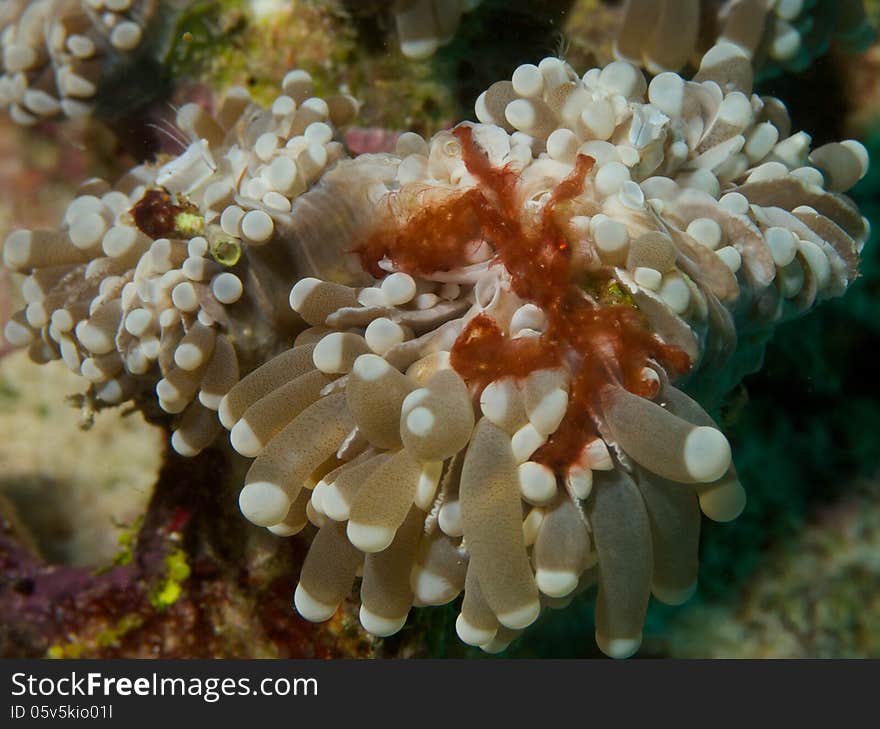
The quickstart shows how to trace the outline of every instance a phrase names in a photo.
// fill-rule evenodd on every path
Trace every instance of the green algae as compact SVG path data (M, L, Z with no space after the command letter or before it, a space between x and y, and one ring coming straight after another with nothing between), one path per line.
M176 602L181 597L183 589L181 584L189 578L191 572L185 550L177 549L164 558L164 563L166 570L165 576L151 589L149 597L150 603L156 610L165 610Z

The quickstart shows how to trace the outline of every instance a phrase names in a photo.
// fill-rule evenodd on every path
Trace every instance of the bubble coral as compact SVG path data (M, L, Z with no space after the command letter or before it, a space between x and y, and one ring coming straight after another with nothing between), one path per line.
M88 397L95 405L116 404L133 397L177 416L173 445L182 454L193 455L210 443L220 428L215 415L220 399L240 374L278 351L298 329L298 320L285 304L290 277L319 274L340 278L341 262L320 250L328 236L316 242L307 229L313 219L323 214L310 199L311 210L290 216L296 200L343 152L332 125L350 120L356 111L355 100L345 96L314 98L309 74L295 70L284 79L283 92L268 111L254 105L244 88L229 91L213 116L195 104L184 105L176 116L183 152L135 167L113 186L101 180L88 181L67 209L60 231L17 230L8 237L3 252L5 266L26 275L21 288L27 307L11 316L4 333L11 344L26 347L37 362L61 358L70 368L92 382Z
M622 60L580 75L557 57L521 67L477 98L477 118L430 139L403 133L393 154L346 159L333 131L355 113L351 98L315 99L306 73L290 72L271 110L256 109L242 90L231 91L213 117L194 105L181 109L177 122L189 142L182 154L138 167L114 187L92 181L70 206L60 232L14 232L4 247L5 265L28 275L22 288L28 305L7 326L7 337L40 360L58 356L95 382L94 397L114 403L134 393L181 417L173 443L182 454L195 453L214 439L217 415L237 452L253 459L238 501L247 519L283 537L317 525L295 592L296 609L309 620L328 620L360 575L361 623L373 635L388 636L403 627L412 606L448 604L464 591L456 630L465 643L500 651L546 607L561 607L576 593L597 582L596 637L602 651L621 658L637 651L650 594L667 603L683 603L696 589L700 512L720 522L736 518L746 501L724 436L704 409L757 364L773 326L843 292L855 276L868 225L844 192L866 172L868 154L855 140L811 148L808 134L794 132L781 102L752 93L752 59L736 45L722 42L706 55L693 81L663 72L648 83L638 69Z
M19 124L30 125L40 120L59 116L78 117L90 115L96 101L112 80L132 70L132 64L151 44L157 28L165 22L171 10L181 3L172 0L4 0L0 9L0 105L8 108L11 118Z
M615 56L643 66L652 73L681 70L689 61L695 61L706 47L701 36L710 35L714 41L732 43L748 54L757 68L766 67L796 71L803 71L813 59L824 54L832 43L854 52L864 50L873 40L874 32L867 20L861 0L821 0L814 2L799 0L728 0L722 3L700 0L628 0L624 9L624 16L615 44Z
M361 574L361 624L380 637L401 629L412 606L445 604L465 591L456 627L462 641L500 651L546 607L563 606L573 594L597 581L596 639L603 652L621 658L637 651L650 593L665 603L683 603L696 589L700 511L720 522L736 518L745 504L726 439L689 391L708 403L756 366L772 326L844 291L855 276L868 225L843 192L865 174L868 154L855 140L810 149L809 135L794 132L782 103L753 93L750 57L733 44L721 44L706 56L694 81L663 72L648 84L639 70L620 60L580 76L556 57L517 68L511 80L495 83L475 102L479 124L465 123L430 140L404 133L388 162L396 168L392 178L375 179L376 157L340 161L322 192L370 184L368 224L349 241L373 283L356 287L318 276L302 279L291 288L290 305L309 325L290 349L243 378L220 402L219 415L239 453L254 458L239 498L245 517L279 535L296 534L311 521L318 527L296 589L295 604L301 615L318 622L331 616Z

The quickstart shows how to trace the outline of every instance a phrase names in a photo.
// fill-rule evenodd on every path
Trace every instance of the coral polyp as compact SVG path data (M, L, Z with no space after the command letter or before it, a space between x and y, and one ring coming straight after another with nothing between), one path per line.
M478 124L464 124L429 141L403 134L390 161L396 176L371 183L369 223L349 241L373 285L351 286L310 276L291 287L290 304L309 326L290 349L243 378L224 398L218 411L237 451L254 458L239 499L246 518L283 536L318 525L294 598L298 611L311 620L329 619L361 573L361 622L370 633L387 636L402 627L412 606L445 604L465 592L456 628L464 642L499 651L548 608L597 582L596 638L603 652L620 658L637 651L650 594L673 605L685 601L696 588L700 511L720 522L737 517L745 502L725 436L689 392L710 404L756 365L772 326L844 291L854 277L868 225L842 192L866 173L867 153L856 141L811 148L807 134L792 133L785 109L777 100L753 95L749 56L729 43L708 53L694 82L665 72L648 83L639 71L623 61L579 75L556 57L517 68L511 81L498 82L477 100ZM338 180L369 179L376 158L339 162Z
M5 0L0 8L0 44L2 51L0 62L0 105L8 108L11 118L17 123L30 126L41 120L61 116L74 118L91 115L97 102L109 113L111 104L101 97L127 73L134 73L134 63L138 58L156 50L158 30L181 4L178 0Z
M389 11L393 15L400 48L403 55L410 59L427 59L442 46L450 42L456 33L463 15L478 6L482 0L371 0L367 3L360 0L344 0L343 5L346 11L354 15L377 15Z
M220 399L240 375L279 350L301 325L286 305L290 277L319 273L338 276L342 264L307 249L309 213L290 218L292 202L321 176L322 171L344 152L332 124L349 122L357 108L352 98L341 95L324 100L311 96L312 81L303 71L290 73L271 109L257 108L243 88L229 91L213 116L193 103L180 108L176 120L183 151L134 168L113 186L101 180L88 181L66 211L62 228L56 231L19 230L10 235L4 247L4 264L27 275L22 287L26 307L12 316L4 332L9 343L28 347L33 360L60 359L92 383L87 398L95 407L137 398L149 409L178 415L173 445L182 454L193 455L212 442L219 428L215 413Z
M521 66L477 97L476 118L427 139L404 132L392 153L349 156L338 134L358 112L355 100L345 94L318 98L309 74L291 70L270 108L260 108L241 87L229 90L213 110L189 103L176 112L179 153L139 165L114 184L90 179L67 209L58 231L14 231L4 244L4 264L22 275L25 306L6 324L5 337L40 362L58 359L92 383L85 400L94 407L131 401L171 426L175 451L189 457L215 444L223 426L235 451L251 460L238 500L245 518L279 536L313 534L293 598L298 613L313 621L329 620L360 578L360 622L372 634L386 637L402 629L413 607L449 604L463 594L455 627L461 640L490 652L501 651L547 608L558 608L596 584L596 642L608 656L625 657L638 651L650 596L670 605L685 602L697 587L701 514L717 522L735 519L746 505L727 439L709 414L727 391L758 366L774 326L844 292L855 277L869 226L845 192L867 172L868 153L853 139L812 148L809 134L795 131L781 101L753 93L753 53L727 39L709 49L692 80L665 71L648 80L636 66L621 60L580 75L559 57Z
M457 30L462 14L471 10L479 4L480 0L394 0L393 5L394 16L402 53L409 58L422 59L431 55L441 46L449 42Z
M702 0L627 0L624 10L624 17L615 42L615 56L643 66L653 73L681 70L688 62L697 60L706 34L719 42L733 43L748 54L757 68L766 67L773 73L782 69L800 71L805 69L815 57L823 55L833 45L854 52L862 51L873 41L874 31L869 23L861 0L821 0L810 2L799 0L728 0L721 2Z

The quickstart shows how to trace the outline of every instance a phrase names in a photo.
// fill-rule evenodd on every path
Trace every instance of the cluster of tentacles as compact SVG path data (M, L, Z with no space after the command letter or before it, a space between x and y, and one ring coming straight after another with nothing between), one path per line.
M0 5L0 105L7 109L14 122L26 125L58 116L79 117L90 115L102 92L124 74L138 74L133 61L156 40L157 31L181 2L177 0L4 0Z
M861 0L704 0L626 0L623 20L615 41L615 53L618 58L642 65L653 73L680 70L689 62L698 60L702 51L715 42L732 42L749 55L755 66L770 74L782 71L802 71L816 58L827 52L832 45L851 52L863 51L873 40L875 33L867 19Z
M411 606L444 604L465 591L457 626L461 639L489 650L500 650L541 612L598 580L597 641L609 655L629 655L638 648L649 593L670 604L686 600L696 585L700 507L711 519L731 520L745 505L726 440L703 409L672 382L720 388L752 366L764 332L775 322L805 310L820 298L841 294L853 277L868 227L850 202L839 194L865 173L867 155L856 141L810 150L807 135L792 132L781 104L751 94L748 59L732 46L719 46L704 64L697 82L662 73L647 86L641 74L623 62L578 77L557 58L518 68L511 81L494 85L477 103L480 125L465 125L426 142L410 134L400 139L396 183L376 193L374 223L351 240L374 285L356 288L309 278L292 287L290 305L310 326L290 349L243 379L222 401L219 413L237 451L255 458L239 500L245 516L279 534L297 533L310 522L318 526L294 599L301 614L316 621L330 617L361 573L361 623L376 635L389 635L403 626ZM353 186L371 180L357 160L340 162ZM748 339L735 362L738 328Z
M134 168L113 186L99 179L86 182L67 210L60 230L12 232L4 245L3 258L6 267L27 274L21 288L27 306L13 315L5 329L5 338L13 345L26 347L37 362L59 359L91 382L87 398L96 407L136 398L175 416L173 445L183 455L194 455L214 440L220 427L215 414L220 399L240 375L287 345L300 324L285 304L291 278L319 273L340 277L339 245L324 251L307 229L311 220L329 220L312 199L296 209L297 199L344 153L334 125L347 123L356 113L355 100L343 95L322 99L313 96L309 74L295 70L284 79L283 92L269 110L257 107L243 88L228 91L213 115L193 103L180 108L176 121L183 151Z
M361 622L380 637L401 629L412 606L446 604L464 592L457 629L464 642L500 651L546 607L561 607L576 593L597 582L596 635L602 651L620 657L637 651L650 594L669 604L686 601L696 586L701 511L714 520L732 520L745 505L726 439L702 407L752 368L773 325L843 292L855 276L868 225L843 192L866 173L867 154L854 140L810 149L809 135L794 132L782 103L752 93L751 58L737 45L722 42L705 56L693 81L663 72L648 83L638 69L622 61L579 75L560 58L523 66L479 96L476 124L466 123L429 139L402 134L395 153L347 159L334 134L356 111L349 98L314 99L308 75L292 71L272 109L259 110L238 90L227 96L213 116L191 105L177 119L189 142L181 155L137 168L113 189L94 181L70 207L59 232L14 232L4 247L5 264L23 273L26 304L5 333L39 360L60 357L95 383L95 397L113 403L136 393L181 416L173 443L184 454L212 443L219 418L239 453L254 459L239 498L246 518L284 537L317 526L296 590L295 607L309 620L329 619L360 577Z

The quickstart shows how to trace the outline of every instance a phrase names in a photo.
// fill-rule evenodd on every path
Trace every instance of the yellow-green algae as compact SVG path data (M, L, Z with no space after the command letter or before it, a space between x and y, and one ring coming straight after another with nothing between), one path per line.
M185 550L177 549L167 555L163 560L167 571L165 577L158 582L150 591L150 603L156 610L165 610L176 602L182 594L182 583L189 578L191 571Z

